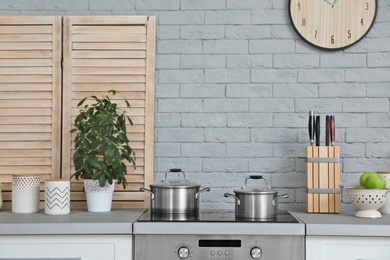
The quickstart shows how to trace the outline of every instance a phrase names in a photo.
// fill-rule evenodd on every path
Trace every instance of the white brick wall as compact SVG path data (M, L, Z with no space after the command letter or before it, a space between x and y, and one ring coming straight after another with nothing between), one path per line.
M290 194L290 198L279 204L282 209L305 208L305 147L308 143L307 132L307 112L312 109L323 114L336 113L337 144L341 146L342 166L342 184L355 185L362 171L390 171L390 165L390 1L379 0L379 10L376 23L367 37L355 45L343 51L329 52L316 49L303 42L291 28L287 10L288 0L68 0L2 0L0 4L0 15L157 15L157 27L155 143L155 175L158 180L167 168L176 167L184 168L190 178L205 186L211 186L211 192L202 195L202 208L233 208L234 201L224 198L223 194L241 186L247 174L264 174L276 189Z

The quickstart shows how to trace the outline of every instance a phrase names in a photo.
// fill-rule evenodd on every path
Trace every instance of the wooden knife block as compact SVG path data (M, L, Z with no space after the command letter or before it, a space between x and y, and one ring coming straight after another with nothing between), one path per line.
M308 146L306 151L307 155L306 171L307 175L307 213L340 213L340 147L336 146Z

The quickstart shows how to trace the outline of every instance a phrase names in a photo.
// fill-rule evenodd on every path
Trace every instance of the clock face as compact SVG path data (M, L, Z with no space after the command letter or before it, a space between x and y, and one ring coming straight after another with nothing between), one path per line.
M340 49L348 47L357 42L367 34L374 22L377 11L377 0L290 0L290 18L295 29L302 38L314 46L325 49Z

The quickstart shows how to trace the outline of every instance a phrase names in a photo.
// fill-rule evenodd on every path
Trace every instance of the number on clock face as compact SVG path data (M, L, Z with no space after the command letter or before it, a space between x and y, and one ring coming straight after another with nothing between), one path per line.
M317 47L328 49L339 49L347 47L355 43L365 36L370 29L376 17L377 5L377 0L290 0L290 17L294 27L300 36L307 41Z

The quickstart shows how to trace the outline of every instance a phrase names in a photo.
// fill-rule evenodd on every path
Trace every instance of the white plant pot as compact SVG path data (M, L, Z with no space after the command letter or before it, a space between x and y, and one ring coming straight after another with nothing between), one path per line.
M113 194L115 187L115 181L110 185L107 181L105 187L99 187L99 180L84 180L84 188L86 193L87 203L87 208L89 212L107 212L111 211L112 202Z

